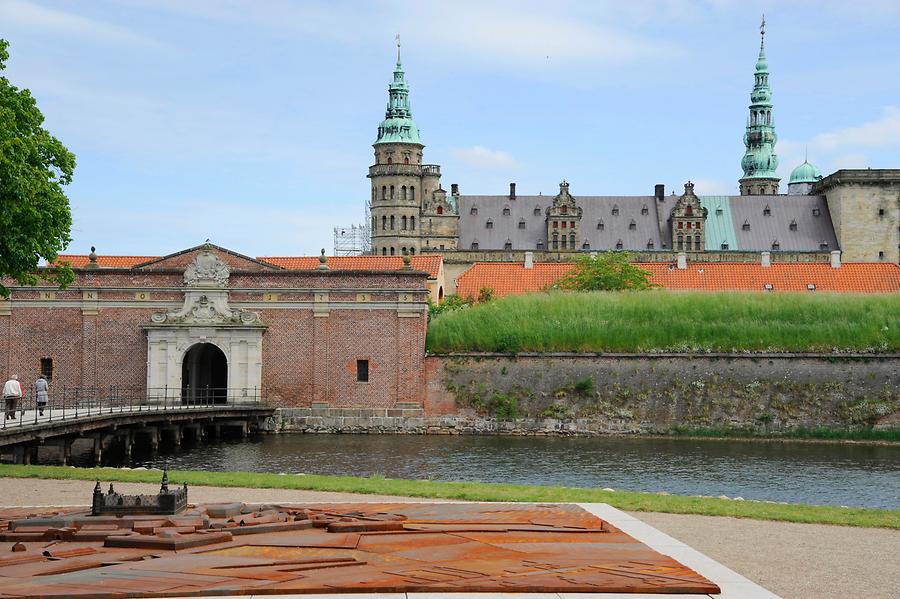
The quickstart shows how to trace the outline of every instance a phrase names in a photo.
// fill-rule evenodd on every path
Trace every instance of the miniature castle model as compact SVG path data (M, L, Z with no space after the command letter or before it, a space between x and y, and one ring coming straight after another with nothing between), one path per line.
M94 489L91 515L95 516L106 515L176 515L187 509L187 502L188 488L186 482L183 487L170 490L168 482L168 472L166 467L163 472L160 492L155 495L124 495L115 491L111 482L107 494L102 493L101 484L97 481Z

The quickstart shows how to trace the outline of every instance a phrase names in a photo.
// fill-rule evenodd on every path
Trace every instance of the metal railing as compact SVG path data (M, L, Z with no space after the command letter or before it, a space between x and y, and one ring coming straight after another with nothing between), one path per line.
M411 164L377 164L369 167L369 177L391 175L424 176L433 176L440 177L440 165L431 165L425 164L421 165Z
M50 390L47 402L42 405L38 403L33 385L23 397L17 400L13 409L7 410L8 404L0 406L4 410L0 417L0 430L109 414L172 411L203 408L214 409L257 406L265 406L265 391L261 388L218 388L214 387L186 388L139 388L114 386L104 387L55 387Z

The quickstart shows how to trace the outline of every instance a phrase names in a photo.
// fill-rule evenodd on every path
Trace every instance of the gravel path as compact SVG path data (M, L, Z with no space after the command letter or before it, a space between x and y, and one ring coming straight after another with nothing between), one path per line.
M634 513L636 517L691 546L786 599L812 599L862 597L870 599L895 599L900 596L900 531L891 530L761 521L719 517L650 513ZM280 502L287 503L322 501L447 501L404 497L293 490L202 487L192 487L189 494L192 502L242 501L250 503ZM87 481L28 479L0 479L0 506L86 505L94 484ZM128 493L155 493L159 486L147 484L115 483L117 490Z

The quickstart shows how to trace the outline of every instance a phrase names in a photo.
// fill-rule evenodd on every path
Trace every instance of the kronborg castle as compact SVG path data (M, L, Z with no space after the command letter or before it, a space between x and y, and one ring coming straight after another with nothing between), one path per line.
M44 373L54 393L115 388L170 401L190 402L201 396L224 402L264 396L274 404L292 410L343 410L341 418L411 418L452 412L456 407L437 378L442 358L425 355L428 301L440 302L446 292L475 293L482 287L492 287L498 295L540 289L563 274L570 259L593 251L626 250L646 266L660 286L683 289L900 292L898 256L900 217L900 170L840 170L824 178L808 161L794 169L785 193L777 175L776 139L766 57L761 44L746 129L739 196L710 196L687 181L682 195L666 195L660 185L646 195L614 197L584 195L563 180L557 196L519 196L513 183L504 195L461 195L456 184L444 191L439 166L423 164L424 147L410 110L409 91L399 57L389 89L389 105L375 142L375 164L370 167L371 256L253 257L208 243L162 256L68 255L58 257L72 266L76 280L64 290L47 284L31 287L4 280L12 295L0 299L0 370L29 382Z
M794 169L785 190L777 174L776 136L763 29L744 138L746 150L741 162L740 196L708 196L688 182L682 195L665 195L663 185L656 185L652 194L632 196L586 196L563 181L556 197L517 195L514 182L504 195L463 195L455 183L448 192L442 188L440 166L423 163L423 144L411 113L408 87L398 54L385 119L380 123L375 144L375 164L368 169L371 182L371 247L376 255L441 253L446 263L466 266L479 261L521 260L523 252L532 251L536 261L570 260L571 252L629 250L641 261L674 261L674 253L683 252L693 261L759 262L761 252L770 252L773 262L828 262L832 252L839 251L844 262L900 262L900 169L840 170L823 178L815 166L806 161Z

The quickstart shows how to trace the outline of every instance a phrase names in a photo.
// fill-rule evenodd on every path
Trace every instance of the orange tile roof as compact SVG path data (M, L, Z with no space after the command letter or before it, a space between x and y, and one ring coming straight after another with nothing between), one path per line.
M348 256L346 257L328 257L327 264L332 270L400 270L403 266L402 256ZM319 256L287 256L285 257L257 257L258 260L287 269L312 270L319 266ZM155 256L128 256L98 255L97 262L100 267L113 268L131 268L140 264L160 258ZM438 255L430 256L411 256L411 266L416 270L428 273L430 278L436 278L443 258ZM89 255L76 255L60 254L57 263L67 262L74 268L86 266L89 262Z
M98 255L97 262L100 267L113 268L130 268L135 266L159 258L155 256L128 256ZM89 255L76 255L58 254L57 264L67 262L71 266L76 268L86 266L89 262Z
M677 269L670 263L639 263L640 267L651 272L651 281L664 289L723 291L765 291L765 284L773 284L773 291L808 291L808 284L814 284L817 291L830 292L887 293L900 293L900 266L894 264L874 263L845 263L838 269L822 263L776 263L764 268L758 263L690 263L687 269ZM468 269L457 279L457 294L466 297L476 297L482 287L492 288L496 297L540 291L564 276L574 265L566 263L535 263L533 269L525 269L522 263L478 262Z
M327 264L331 270L398 270L403 267L403 260L401 256L336 256L327 258ZM319 266L319 256L295 257L288 256L284 257L260 257L256 259L292 270L313 270ZM442 259L439 255L429 256L410 256L412 269L427 272L430 278L437 278Z

